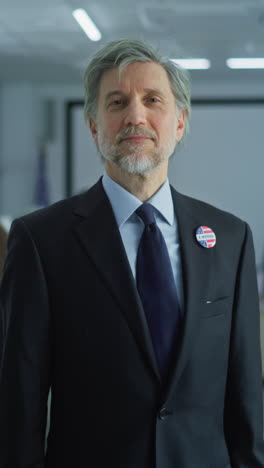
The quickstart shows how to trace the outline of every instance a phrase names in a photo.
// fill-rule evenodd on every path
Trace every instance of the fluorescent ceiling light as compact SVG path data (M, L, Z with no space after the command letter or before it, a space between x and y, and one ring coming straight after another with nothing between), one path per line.
M75 9L72 14L90 40L95 41L99 41L102 37L101 33L88 15L85 10L81 9Z
M211 64L209 60L205 59L197 59L191 58L189 59L170 59L172 62L181 66L184 68L189 69L197 69L195 70L202 69L209 69L211 66Z
M171 59L171 61L187 69L209 69L211 65L209 60L205 59L198 59L190 58L188 59Z
M229 58L226 62L228 67L232 69L264 69L264 58Z

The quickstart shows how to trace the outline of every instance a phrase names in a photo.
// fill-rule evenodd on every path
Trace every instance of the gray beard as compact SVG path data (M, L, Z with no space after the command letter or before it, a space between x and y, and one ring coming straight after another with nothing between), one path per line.
M104 162L109 161L122 170L130 174L145 174L160 166L163 162L168 160L174 152L176 144L169 143L159 148L154 148L149 154L145 154L142 152L142 148L132 143L127 145L128 147L126 153L121 152L118 144L109 145L108 143L104 141L103 137L99 133L98 144L98 149Z

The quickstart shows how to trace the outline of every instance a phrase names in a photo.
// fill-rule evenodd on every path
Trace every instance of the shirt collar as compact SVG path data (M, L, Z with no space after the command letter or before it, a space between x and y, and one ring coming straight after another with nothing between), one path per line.
M105 171L102 180L103 187L108 197L112 207L119 229L130 217L142 203L140 200L125 189L111 179ZM151 205L155 207L170 225L172 225L174 221L174 208L168 178L160 188L148 201Z

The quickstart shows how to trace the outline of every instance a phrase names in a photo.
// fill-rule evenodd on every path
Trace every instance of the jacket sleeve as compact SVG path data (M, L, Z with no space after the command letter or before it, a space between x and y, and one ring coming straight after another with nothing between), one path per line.
M257 287L254 250L251 231L249 227L245 224L245 236L237 275L230 343L229 366L226 391L225 412L225 432L229 450L232 468L264 468L263 418L261 358L260 347L260 324L259 301Z
M41 261L35 244L24 222L20 219L15 221L11 228L8 244L8 255L6 261L3 278L0 289L0 306L2 331L0 380L0 468L44 468L45 433L47 414L47 400L50 384L50 369L51 345L49 307L47 289Z

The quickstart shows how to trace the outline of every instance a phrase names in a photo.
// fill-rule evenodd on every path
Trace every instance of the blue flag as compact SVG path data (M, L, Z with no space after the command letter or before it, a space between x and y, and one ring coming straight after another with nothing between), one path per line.
M44 207L49 205L48 182L46 162L46 156L45 145L41 143L38 158L37 167L36 182L35 186L34 203L36 205Z

